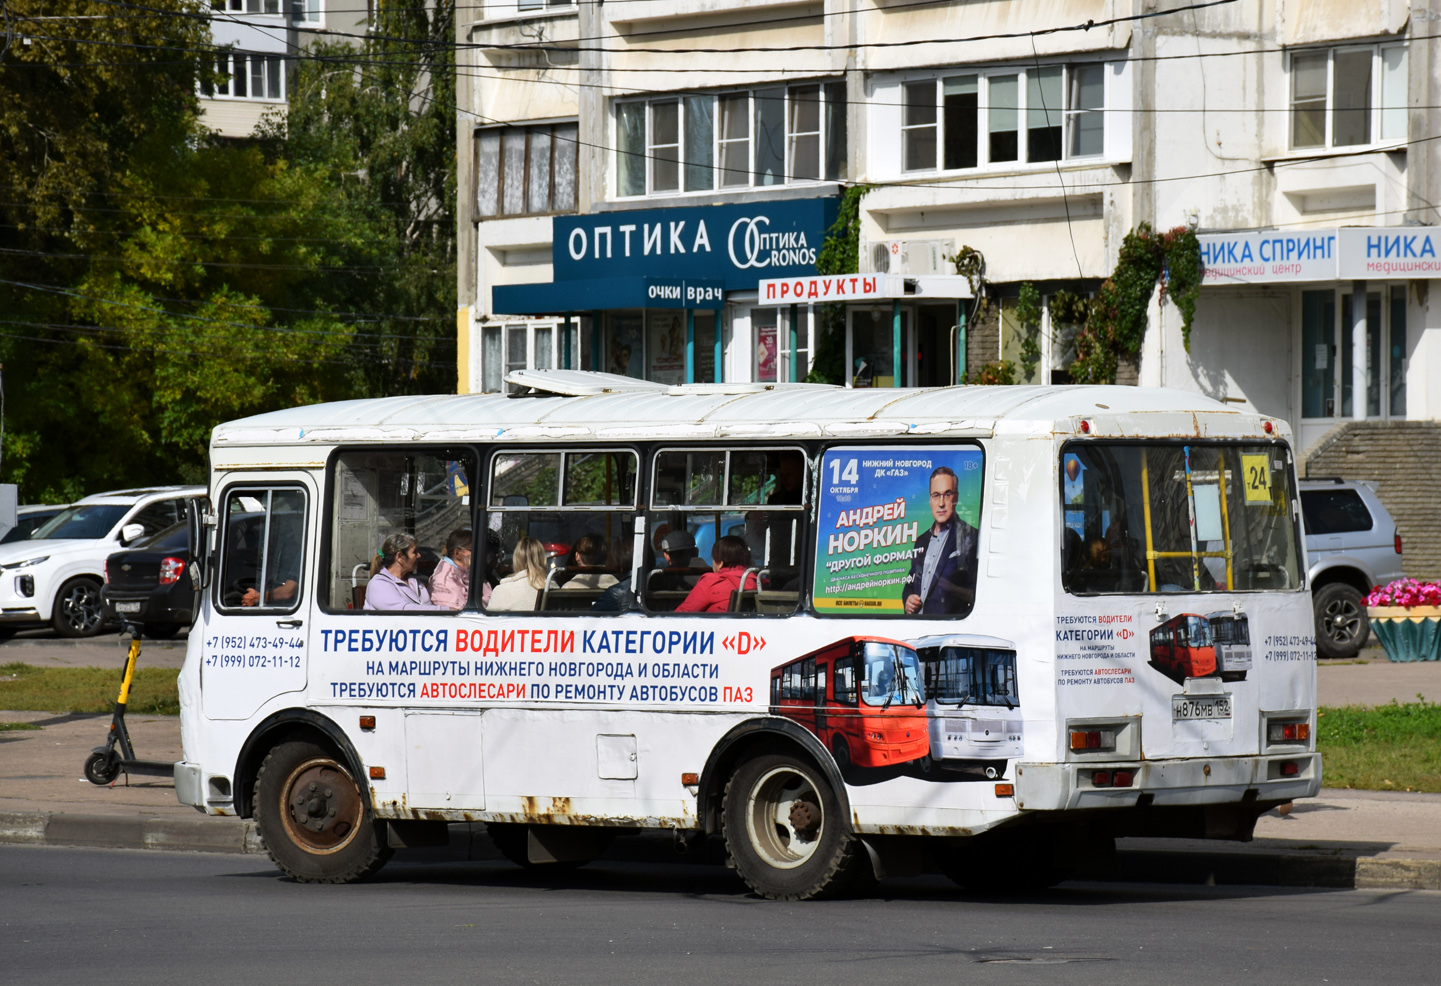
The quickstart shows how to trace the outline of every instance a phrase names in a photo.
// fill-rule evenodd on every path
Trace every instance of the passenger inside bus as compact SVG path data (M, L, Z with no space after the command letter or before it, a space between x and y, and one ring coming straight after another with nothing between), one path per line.
M727 535L718 539L712 553L713 571L702 576L683 602L676 608L676 612L703 613L729 612L736 594L747 588L758 589L758 581L753 573L746 579L752 561L750 551L743 539L732 535Z
M444 555L436 567L430 579L431 600L436 604L453 610L463 609L468 601L472 552L472 530L468 527L455 529L447 538ZM488 600L491 590L490 585L482 580L482 600Z
M592 604L591 609L597 612L626 612L638 608L633 588L633 562L634 554L632 538L618 537L612 543L609 566L620 575L619 579L605 590Z
M379 611L431 610L447 608L432 604L428 590L415 575L421 559L421 552L414 537L404 532L398 532L387 536L382 545L382 567L367 584L364 609Z
M576 541L565 569L567 576L563 584L568 589L606 589L616 584L619 579L608 571L606 566L607 554L605 539L595 534L586 534Z
M492 592L488 608L492 611L532 611L537 609L541 591L545 588L548 570L545 547L540 540L527 536L521 536L512 555L513 572L502 579Z

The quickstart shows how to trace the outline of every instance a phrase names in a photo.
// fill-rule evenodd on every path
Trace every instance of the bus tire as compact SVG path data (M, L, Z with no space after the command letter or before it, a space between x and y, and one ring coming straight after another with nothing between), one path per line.
M838 896L853 887L859 867L867 862L865 850L858 839L849 832L835 792L817 768L794 754L767 754L741 763L727 782L723 804L723 833L727 850L741 879L757 894L768 899L811 900Z
M260 768L254 787L254 817L262 840L272 861L288 876L301 883L351 883L371 877L392 855L365 797L347 767L329 749L307 739L289 739L271 748Z
M831 748L832 754L838 769L843 775L851 766L852 762L847 743L843 736L838 733L832 737Z

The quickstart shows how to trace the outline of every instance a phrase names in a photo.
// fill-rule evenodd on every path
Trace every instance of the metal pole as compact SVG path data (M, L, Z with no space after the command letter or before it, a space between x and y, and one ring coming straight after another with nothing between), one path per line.
M713 370L714 382L718 384L724 382L723 364L723 320L725 309L717 309L713 323L713 347L714 357Z
M602 357L600 312L592 312L592 370L599 372L602 368Z
M562 347L562 369L569 370L573 368L572 340L572 322L576 320L574 313L568 313L564 325Z
M789 382L798 382L798 331L797 324L799 316L799 308L797 304L791 304L789 312Z
M685 381L688 384L695 383L695 337L694 310L687 308L686 313Z
M902 387L903 360L902 355L901 306L900 298L893 300L893 387Z
M1353 400L1352 417L1356 420L1365 420L1367 416L1368 394L1368 364L1369 349L1367 342L1367 281L1355 280L1352 286L1352 374Z
M960 298L957 302L957 341L956 360L953 368L955 375L953 383L959 384L964 382L967 370L967 313L965 300Z

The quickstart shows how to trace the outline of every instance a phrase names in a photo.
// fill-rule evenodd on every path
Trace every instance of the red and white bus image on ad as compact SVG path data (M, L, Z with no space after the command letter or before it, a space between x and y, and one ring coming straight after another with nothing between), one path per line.
M914 641L923 671L930 750L923 767L980 767L991 780L1004 775L1007 761L1023 755L1023 731L1016 673L1016 648L1012 642L989 636L954 634L922 637Z
M1194 677L1218 677L1230 681L1244 680L1251 665L1251 655L1248 622L1243 613L1216 613L1208 616L1183 612L1152 629L1150 634L1151 664L1158 670L1179 683Z
M856 636L843 639L771 670L771 714L784 716L811 730L831 752L842 771L852 765L868 768L893 767L927 758L930 748L924 711L925 699L919 660L914 648L901 641L882 637Z

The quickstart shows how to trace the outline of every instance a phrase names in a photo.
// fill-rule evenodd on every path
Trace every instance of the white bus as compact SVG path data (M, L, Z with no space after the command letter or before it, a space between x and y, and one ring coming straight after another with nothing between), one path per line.
M1319 790L1321 763L1314 751L1315 651L1287 425L1180 391L1118 387L855 390L804 384L667 386L583 371L517 371L516 394L381 399L296 408L222 425L213 432L209 514L201 544L205 597L180 679L184 757L174 771L179 800L211 814L253 817L276 865L299 881L352 881L374 873L396 847L445 839L447 822L481 821L507 856L528 865L593 859L616 832L666 828L685 840L721 836L739 874L761 896L792 899L833 896L925 857L965 884L1054 883L1075 855L1119 834L1247 839L1262 811ZM928 769L927 698L913 648L956 633L1002 639L1016 652L1010 691L1025 701L995 718L1021 721L1020 744L989 772ZM1198 651L1164 673L1150 658L1150 631L1185 613L1244 615L1255 654L1243 680L1228 680Z

